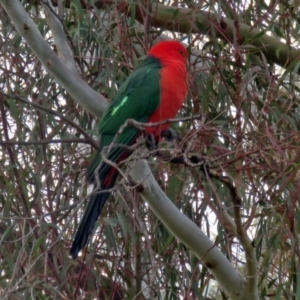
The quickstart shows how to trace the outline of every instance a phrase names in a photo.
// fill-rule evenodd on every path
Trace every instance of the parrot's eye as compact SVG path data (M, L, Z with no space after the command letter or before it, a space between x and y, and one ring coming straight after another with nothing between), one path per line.
M187 58L187 55L185 51L183 50L178 50L178 53L185 58Z

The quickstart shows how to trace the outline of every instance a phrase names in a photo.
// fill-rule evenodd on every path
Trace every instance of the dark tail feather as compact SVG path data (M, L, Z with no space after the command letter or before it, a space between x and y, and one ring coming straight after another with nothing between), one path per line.
M80 250L84 248L87 243L88 239L94 228L94 226L105 204L108 197L109 197L109 193L105 192L90 197L88 204L83 216L76 234L71 248L70 253L73 259L77 257ZM113 187L117 177L118 173L116 170L111 170L111 176L108 175L103 185L102 189L109 189Z

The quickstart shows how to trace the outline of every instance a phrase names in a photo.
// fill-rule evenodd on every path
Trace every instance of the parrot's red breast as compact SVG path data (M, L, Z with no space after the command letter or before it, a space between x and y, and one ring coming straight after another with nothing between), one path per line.
M160 72L160 104L156 111L153 113L147 121L149 123L156 123L168 119L175 118L178 112L186 98L188 91L188 76L187 65L188 51L178 41L171 41L159 44L159 48L154 46L149 52L148 55L153 56L159 60L163 66ZM155 127L147 127L146 132L155 136L159 136L161 132L168 128L171 124L165 124Z

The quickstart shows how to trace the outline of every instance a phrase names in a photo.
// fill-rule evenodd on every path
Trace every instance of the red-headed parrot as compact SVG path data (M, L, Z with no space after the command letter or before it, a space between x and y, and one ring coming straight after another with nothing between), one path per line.
M110 193L101 191L111 189L114 185L119 172L109 164L101 162L101 152L104 147L108 147L113 141L115 136L123 124L129 119L133 119L139 122L148 123L160 122L175 117L186 98L188 91L188 77L187 64L188 52L182 44L176 41L163 41L152 47L144 60L128 78L122 85L102 117L98 127L100 135L100 149L96 156L90 165L87 174L88 181L96 185L95 172L98 166L98 174L101 190L91 196L75 237L70 253L74 259L78 256L79 251L84 248L99 216ZM134 144L141 131L135 127L129 126L115 139L115 144L119 144L129 146ZM125 159L132 153L124 147L113 147L107 155L107 158L111 161L117 163ZM168 123L154 127L146 127L146 133L158 141L162 132L170 126Z

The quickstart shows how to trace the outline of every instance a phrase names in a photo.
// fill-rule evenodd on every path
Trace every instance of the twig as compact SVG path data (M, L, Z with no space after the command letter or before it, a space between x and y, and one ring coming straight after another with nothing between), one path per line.
M103 163L104 162L116 168L123 177L128 182L127 176L118 168L119 164L117 164L109 159L108 157L112 149L120 146L123 147L122 145L116 143L118 138L124 131L127 127L132 126L142 131L147 127L153 127L165 124L189 121L198 119L201 117L203 121L205 114L199 114L199 115L188 117L164 120L159 122L151 123L142 123L137 121L133 119L128 119L118 130L109 146L103 147L101 152L102 160L94 171L94 175L96 182L97 187L100 187L101 185L99 178L99 171ZM124 148L129 147L124 144ZM137 145L132 148L136 149ZM132 147L132 145L129 146Z

